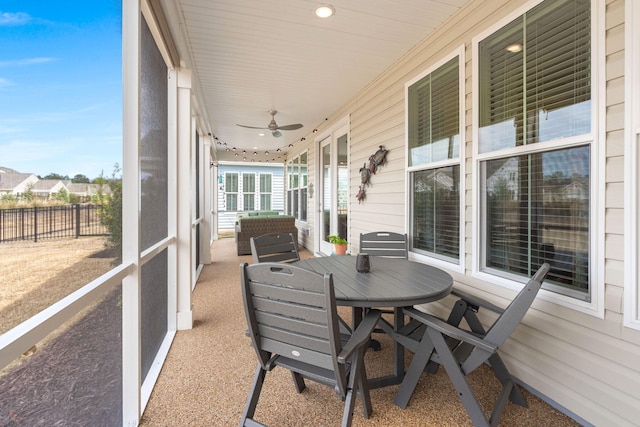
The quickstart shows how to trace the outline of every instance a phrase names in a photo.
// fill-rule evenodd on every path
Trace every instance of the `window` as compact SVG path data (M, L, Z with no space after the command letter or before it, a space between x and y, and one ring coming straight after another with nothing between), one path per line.
M226 211L238 211L238 173L225 173L225 195Z
M242 187L243 195L243 211L250 211L255 210L255 194L256 190L255 181L255 173L242 173L243 183L243 189Z
M287 214L294 216L301 221L307 221L308 175L307 153L305 152L291 160L287 165L288 186L287 189Z
M462 52L458 52L455 56L406 86L408 153L408 160L410 191L410 247L413 252L459 264L461 257L460 232L462 228L460 211L461 207L460 180L461 176L460 153L460 131L463 127L461 123L460 104L461 89L460 68Z
M545 283L546 289L581 300L590 301L591 251L591 166L592 150L591 19L590 0L546 0L492 34L477 42L478 74L478 115L477 146L480 178L481 270L505 277L524 281L545 261L553 267Z
M290 162L287 165L287 178L288 182L287 187L287 215L291 216L293 211L292 202L292 191L291 187L293 170L293 164L294 163Z
M308 171L307 152L300 154L300 181L299 179L300 187L299 200L300 208L299 210L300 214L299 220L303 221L307 221L308 217L307 210L308 188Z
M272 174L260 174L260 210L271 210L272 200L271 201L272 183Z

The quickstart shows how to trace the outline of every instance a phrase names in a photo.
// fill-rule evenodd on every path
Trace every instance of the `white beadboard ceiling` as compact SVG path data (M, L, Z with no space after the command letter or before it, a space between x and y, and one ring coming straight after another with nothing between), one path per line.
M163 7L180 56L194 74L194 87L211 126L210 130L220 143L216 145L218 160L239 161L243 159L259 161L282 162L289 145L311 137L315 128L461 8L471 0L335 0L328 2L337 10L333 17L326 19L316 18L312 10L321 2L302 0L162 0ZM267 127L271 119L268 110L278 110L275 119L279 126L300 123L305 127L292 131L281 131L282 136L275 139L267 129L264 136L258 136L259 130L242 128L235 124ZM240 156L234 155L233 147Z

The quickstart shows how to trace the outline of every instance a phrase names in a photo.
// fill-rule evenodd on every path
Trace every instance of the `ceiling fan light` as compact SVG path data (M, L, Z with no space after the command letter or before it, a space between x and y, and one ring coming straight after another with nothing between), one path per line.
M334 15L335 13L335 9L333 6L324 4L320 4L314 9L314 13L317 17L322 18L328 18Z

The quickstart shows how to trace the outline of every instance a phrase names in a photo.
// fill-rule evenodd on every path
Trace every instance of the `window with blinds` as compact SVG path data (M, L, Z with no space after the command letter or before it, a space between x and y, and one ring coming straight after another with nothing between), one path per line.
M408 140L411 189L410 212L411 218L410 245L413 252L457 263L460 258L460 190L460 105L459 56L456 56L406 88L407 110Z
M301 221L308 221L308 216L307 206L308 200L308 192L307 188L308 182L308 166L307 162L308 154L304 152L290 161L287 166L288 179L287 198L287 213L295 217Z
M455 259L459 259L460 219L460 196L459 192L460 184L460 167L456 165L447 167L417 171L411 174L412 184L412 249L419 252L423 251L435 255Z
M227 211L234 211L238 210L238 173L225 173L225 207Z
M585 301L590 301L591 193L591 145L593 141L591 121L591 19L590 0L547 0L478 43L479 119L478 145L481 198L482 270L507 277L521 276L523 281L530 276L545 262L551 263L551 271L544 284L545 289ZM535 148L538 142L550 142L543 150Z
M302 221L308 221L308 212L307 208L308 198L308 155L306 151L300 155L300 189L299 198L300 212L299 219Z
M272 174L260 174L260 210L271 210L271 203L272 181Z
M542 263L547 262L553 266L546 280L557 291L570 294L575 297L586 299L588 292L589 262L590 176L588 168L590 155L588 146L573 148L492 160L482 163L486 184L485 188L487 241L485 250L487 257L486 266L528 277L532 275Z
M243 194L243 211L250 211L255 210L255 193L256 189L255 180L255 173L242 173L242 180L243 186L242 190Z
M479 43L480 90L479 95L479 152L483 153L530 144L591 133L591 43L590 0L547 0Z
M459 90L458 57L455 57L408 88L408 126L409 166L421 165L443 160L459 157Z

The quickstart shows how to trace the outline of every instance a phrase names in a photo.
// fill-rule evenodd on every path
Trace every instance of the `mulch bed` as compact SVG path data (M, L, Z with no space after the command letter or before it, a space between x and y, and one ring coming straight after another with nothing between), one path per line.
M37 351L16 367L11 368L0 377L0 426L113 426L122 424L122 315L119 302L121 293L119 288L109 294L91 310L68 327L59 335Z

